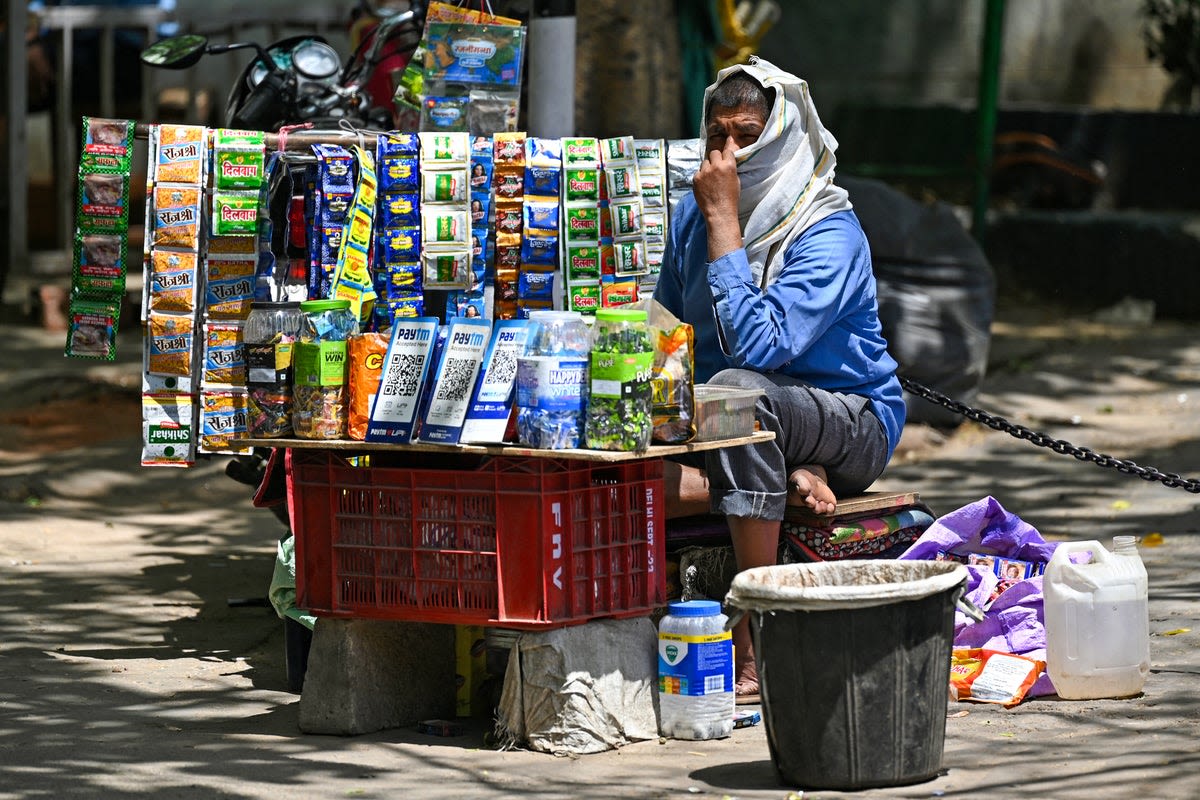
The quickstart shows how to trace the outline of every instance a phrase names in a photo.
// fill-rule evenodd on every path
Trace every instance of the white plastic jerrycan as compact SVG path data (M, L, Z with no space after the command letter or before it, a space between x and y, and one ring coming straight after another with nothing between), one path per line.
M1060 543L1048 564L1043 577L1044 612L1047 643L1047 671L1059 696L1065 699L1089 699L1133 696L1141 691L1149 669L1148 591L1146 571L1132 536L1116 536L1111 553L1096 541ZM1071 554L1090 553L1092 559L1086 563L1072 563Z

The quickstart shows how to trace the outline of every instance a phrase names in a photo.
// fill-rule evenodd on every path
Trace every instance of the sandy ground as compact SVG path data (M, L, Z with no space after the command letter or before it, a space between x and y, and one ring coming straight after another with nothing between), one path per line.
M742 798L838 797L1189 798L1200 796L1200 655L1197 495L1078 461L968 422L948 436L914 425L878 489L916 489L939 515L990 494L1051 539L1108 539L1115 534L1137 534L1150 576L1151 674L1139 698L1095 701L1029 700L1012 709L964 703L949 704L943 775L918 785L852 793L801 791L778 781L763 724L713 742L648 741L577 759L487 749L484 720L471 721L464 737L438 738L403 729L345 738L301 734L297 725L299 696L287 691L282 624L269 609L237 602L265 596L281 526L268 512L249 507L249 490L223 476L223 458L186 470L144 470L138 466L140 427L137 333L122 333L120 361L106 364L61 358L63 335L5 323L0 351L0 798L155 796L177 798L337 797ZM1003 309L993 335L992 368L978 404L1023 426L1165 471L1200 477L1200 325L1163 322L1140 328L1104 326L1047 309Z

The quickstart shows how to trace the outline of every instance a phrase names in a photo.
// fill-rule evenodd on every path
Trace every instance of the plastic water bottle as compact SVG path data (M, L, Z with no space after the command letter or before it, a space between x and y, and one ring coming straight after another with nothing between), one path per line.
M1047 672L1059 696L1065 699L1090 699L1131 696L1140 692L1149 671L1148 577L1132 536L1116 536L1111 553L1096 541L1059 544L1043 575L1044 612L1047 641ZM1070 555L1090 552L1091 560L1086 563L1073 563Z
M728 619L721 611L720 603L708 599L671 603L660 623L658 640L660 723L661 735L677 739L700 740L728 737L733 731L734 702L732 633L724 628Z

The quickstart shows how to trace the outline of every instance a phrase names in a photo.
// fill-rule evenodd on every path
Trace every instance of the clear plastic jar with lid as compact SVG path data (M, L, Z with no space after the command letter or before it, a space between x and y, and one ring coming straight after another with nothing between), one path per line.
M654 359L654 347L645 310L609 308L597 311L589 362L590 373L586 430L587 448L607 450L642 451L649 447L653 430L651 375Z
M248 368L248 435L253 438L274 438L290 436L293 432L292 421L292 369L293 349L303 322L303 314L298 303L255 301L246 321L243 334Z
M348 300L312 300L300 304L304 319L295 351L293 377L293 427L297 437L310 439L338 439L347 436L347 342L358 330L358 322Z
M722 738L732 734L735 705L732 634L726 628L727 616L721 612L721 604L711 599L669 603L668 614L660 620L658 642L660 733L671 738L693 740Z
M523 445L542 449L571 449L579 447L582 440L586 391L587 361L590 333L587 323L579 312L541 310L530 313L530 320L534 327L526 355L519 358L516 386L517 423L518 438Z

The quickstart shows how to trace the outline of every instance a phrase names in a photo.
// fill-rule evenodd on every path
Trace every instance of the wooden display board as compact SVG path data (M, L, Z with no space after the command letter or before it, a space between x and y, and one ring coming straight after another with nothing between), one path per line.
M434 452L559 459L599 462L618 462L661 457L758 443L772 440L776 437L771 431L757 431L744 437L670 445L655 444L644 451L615 451L580 449L541 449L509 444L483 445L444 445L421 443L399 444L387 444L350 440L318 440L291 438L267 439L235 439L231 444L236 447L244 446L334 451L352 453L389 452Z

